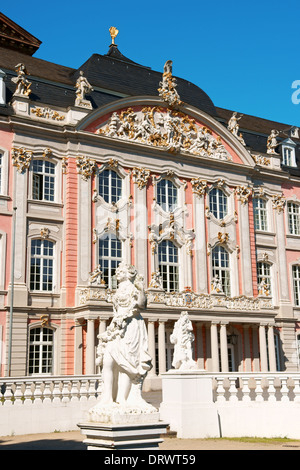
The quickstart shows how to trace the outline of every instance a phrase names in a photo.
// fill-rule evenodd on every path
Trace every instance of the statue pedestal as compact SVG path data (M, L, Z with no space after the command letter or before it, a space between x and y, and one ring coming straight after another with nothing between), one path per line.
M166 433L168 424L159 420L159 412L151 405L144 402L143 407L123 405L125 406L114 403L110 405L104 405L98 404L89 410L87 422L78 424L82 434L86 435L84 442L87 446L87 450L142 450L158 448L160 443L163 442L161 435Z
M173 370L162 375L162 402L159 409L161 418L170 423L170 431L177 431L177 438L197 438L220 437L220 432L218 418L217 409L213 400L212 384L213 376L201 371L185 371Z
M86 435L86 439L83 441L87 446L87 450L149 450L158 449L161 442L163 442L161 435L166 433L168 424L161 421L157 421L152 423L126 424L119 424L88 422L78 424L82 434Z

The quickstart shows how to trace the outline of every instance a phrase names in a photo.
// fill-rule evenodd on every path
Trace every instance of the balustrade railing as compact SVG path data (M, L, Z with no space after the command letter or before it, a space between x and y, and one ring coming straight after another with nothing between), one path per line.
M300 403L300 373L269 373L224 373L212 374L213 378L213 400L217 403L234 402L238 403L257 402L291 402Z
M51 403L55 404L89 400L89 398L96 398L101 394L102 382L100 376L88 375L83 376L50 376L7 378L0 379L0 406L9 406L21 404L28 404Z

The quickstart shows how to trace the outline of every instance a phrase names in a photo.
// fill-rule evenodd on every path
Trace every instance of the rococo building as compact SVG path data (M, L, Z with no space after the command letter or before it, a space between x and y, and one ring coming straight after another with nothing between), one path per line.
M148 304L142 313L148 329L149 351L153 359L153 367L147 378L148 387L159 388L160 374L172 368L173 345L169 337L182 311L188 311L194 330L193 352L199 368L209 372L299 371L300 305L300 204L299 137L298 128L217 107L203 90L187 80L173 76L172 61L162 61L161 72L133 62L121 53L116 43L117 28L110 28L108 53L91 55L79 68L71 68L34 58L41 42L1 13L0 18L0 336L1 376L26 376L44 374L69 375L98 373L95 362L98 335L105 330L112 316L112 293L116 287L115 270L121 260L134 265L143 277Z

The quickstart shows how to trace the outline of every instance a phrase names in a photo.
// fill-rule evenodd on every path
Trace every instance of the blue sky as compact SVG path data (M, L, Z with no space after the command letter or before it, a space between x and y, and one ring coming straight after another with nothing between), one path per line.
M134 61L162 72L165 61L171 59L173 63L173 74L194 83L205 91L217 106L300 127L300 104L292 103L292 93L300 102L300 61L299 56L300 34L299 22L300 14L300 0L223 1L217 0L213 1L191 0L187 2L174 0L128 1L112 0L58 1L44 2L32 0L28 3L20 0L14 0L3 5L1 9L3 13L43 42L35 56L56 63L76 68L80 67L93 53L106 54L110 43L109 26L117 26L119 33L116 42L121 52Z

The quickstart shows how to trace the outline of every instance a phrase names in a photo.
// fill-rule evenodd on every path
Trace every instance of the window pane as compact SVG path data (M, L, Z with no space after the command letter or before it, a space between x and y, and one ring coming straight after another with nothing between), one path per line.
M210 212L218 219L222 219L227 215L228 211L228 202L227 197L223 191L217 188L214 188L210 191L209 196L209 200Z
M54 243L48 240L44 240L36 239L37 240L32 240L31 245L30 273L30 290L52 291L53 287L53 273L54 251Z
M232 295L231 294L230 275L230 270L229 255L225 248L221 246L216 246L212 251L212 277L219 280L221 284L223 292L228 296Z
M33 199L38 200L54 201L55 193L55 164L47 161L39 160L33 160L33 180L32 182L33 186L32 195Z
M177 205L177 189L173 182L169 180L163 179L157 183L157 202L162 208L164 210L167 212L172 212L176 209Z
M163 284L163 288L168 292L173 292L179 290L179 275L178 252L178 248L169 240L164 240L159 244L158 249L158 253L159 269L162 279Z
M100 173L99 178L99 195L108 203L117 203L122 196L122 180L120 176L114 171L109 169L107 169Z
M116 269L122 260L122 243L114 234L110 234L104 238L99 239L99 262L101 269L103 273L102 277L106 285L110 288L116 288L116 281L114 277Z
M46 328L35 328L30 331L30 339L28 361L28 374L48 374L53 373L53 349L54 341L53 330Z

